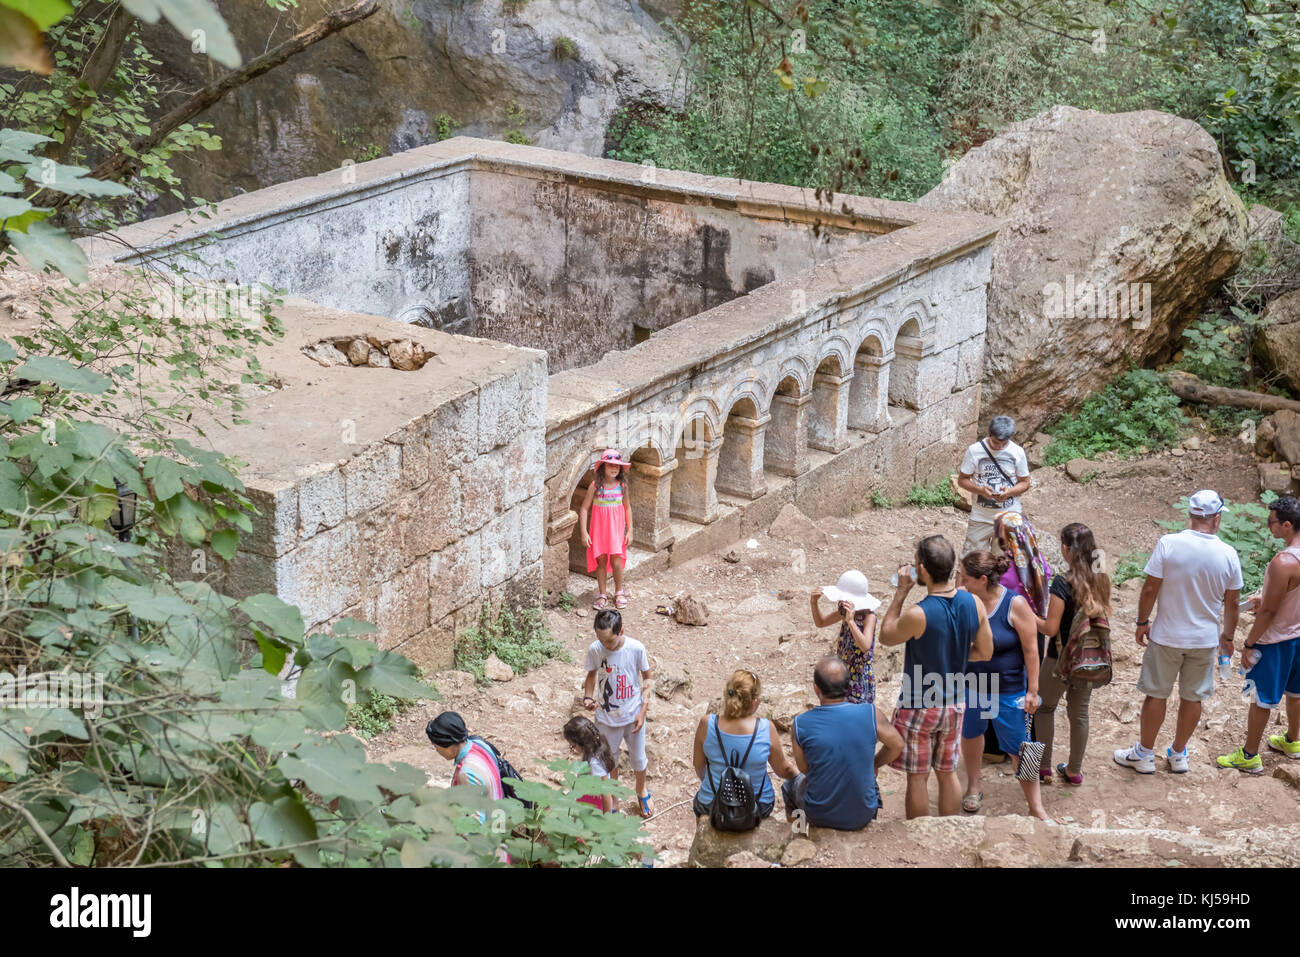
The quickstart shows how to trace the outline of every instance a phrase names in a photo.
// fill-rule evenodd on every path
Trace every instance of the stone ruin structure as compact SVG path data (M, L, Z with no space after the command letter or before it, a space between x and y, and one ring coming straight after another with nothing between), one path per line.
M894 494L948 474L976 432L994 220L881 200L703 176L501 143L461 137L232 198L207 219L179 216L150 220L85 243L98 264L184 263L205 278L286 288L290 297L275 312L287 335L257 356L274 386L248 396L247 423L209 436L214 445L248 464L240 473L262 513L234 559L208 571L229 594L271 591L300 606L309 628L349 616L375 622L380 646L399 650L431 671L451 667L457 633L488 609L535 607L586 572L576 512L600 451L613 446L634 463L629 482L636 534L628 566L643 573L726 545L767 526L787 502L814 514L849 513L879 488Z

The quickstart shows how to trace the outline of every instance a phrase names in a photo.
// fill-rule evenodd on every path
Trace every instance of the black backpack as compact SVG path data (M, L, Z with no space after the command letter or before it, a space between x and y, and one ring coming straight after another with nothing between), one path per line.
M709 815L711 826L718 831L741 832L755 829L760 823L757 804L757 796L749 775L743 768L749 756L759 725L757 718L744 756L740 758L734 749L729 759L721 738L718 721L715 716L714 729L720 751L727 763L718 783L714 784L711 768L708 773L714 793Z
M512 782L514 780L525 780L509 761L505 759L494 745L482 738L477 738L492 754L496 761L505 797L519 801L528 811L534 808L534 803L517 798Z

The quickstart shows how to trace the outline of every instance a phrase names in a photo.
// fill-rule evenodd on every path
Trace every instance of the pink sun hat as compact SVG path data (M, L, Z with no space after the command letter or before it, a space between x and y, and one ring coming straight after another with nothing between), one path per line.
M631 467L631 462L622 460L616 449L607 449L593 466L593 471L598 471L602 465L608 463L620 466L624 471Z

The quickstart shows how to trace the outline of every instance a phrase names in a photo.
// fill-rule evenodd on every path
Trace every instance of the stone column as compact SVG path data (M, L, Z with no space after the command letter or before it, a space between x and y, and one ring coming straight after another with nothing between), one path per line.
M878 356L861 353L855 359L855 374L850 390L847 424L849 428L875 433L885 431L890 424L888 409L890 356Z
M671 500L671 514L699 524L708 524L716 520L718 513L715 485L719 454L723 441L721 437L693 444L690 449L682 449L677 460L678 472L672 483Z
M809 470L807 425L809 408L812 401L812 395L791 396L779 394L773 396L770 413L770 422L765 434L765 467L777 474L794 477L802 474Z
M850 390L853 374L841 375L819 372L814 375L812 395L811 428L808 443L811 447L836 454L849 446L847 434L847 418Z
M766 493L764 474L764 437L767 424L772 420L769 414L756 419L732 414L725 422L725 442L720 452L717 473L716 487L718 491L746 499L757 499Z
M656 552L672 544L674 540L670 522L672 475L678 464L674 458L662 466L633 460L629 474L628 483L633 521L633 545Z

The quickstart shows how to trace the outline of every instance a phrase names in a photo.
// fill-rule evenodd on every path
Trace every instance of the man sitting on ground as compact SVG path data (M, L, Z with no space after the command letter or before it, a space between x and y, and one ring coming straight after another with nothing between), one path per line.
M814 669L814 687L820 706L796 716L792 723L792 747L796 765L801 773L781 785L788 819L793 819L796 809L804 812L808 824L842 830L862 829L874 819L882 803L875 775L879 768L893 760L902 750L902 739L873 703L850 704L846 700L850 675L838 656L823 657Z

